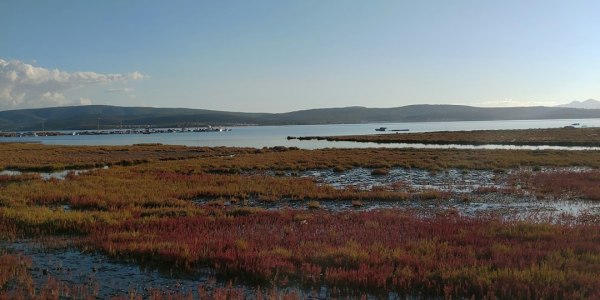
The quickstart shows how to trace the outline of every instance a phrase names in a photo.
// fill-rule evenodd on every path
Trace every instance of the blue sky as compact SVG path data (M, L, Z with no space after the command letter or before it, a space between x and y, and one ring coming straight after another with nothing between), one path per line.
M600 22L598 1L337 1L310 0L296 1L57 1L0 0L0 109L79 104L106 104L130 106L185 107L240 111L278 112L309 108L350 106L391 107L413 104L462 104L482 106L511 106L552 105L600 97Z

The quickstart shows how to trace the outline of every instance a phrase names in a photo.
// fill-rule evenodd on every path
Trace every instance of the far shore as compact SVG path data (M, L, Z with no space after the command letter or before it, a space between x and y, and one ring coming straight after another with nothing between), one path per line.
M380 134L336 136L306 136L298 137L288 136L286 139L339 141L367 143L379 143L383 144L392 143L420 144L439 145L505 145L528 146L570 146L595 147L600 146L600 128L576 128L572 126L562 128L538 129L500 130L449 131L416 133L409 133L399 132Z

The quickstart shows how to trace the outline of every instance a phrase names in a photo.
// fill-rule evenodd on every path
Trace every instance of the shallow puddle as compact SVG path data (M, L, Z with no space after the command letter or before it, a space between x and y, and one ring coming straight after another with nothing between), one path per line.
M89 172L95 170L99 170L96 168L92 169L70 170L64 170L52 172L24 172L16 170L6 170L0 171L0 176L18 176L24 174L37 174L44 180L56 179L59 180L64 180L69 174L78 175ZM100 169L109 169L107 165Z
M99 299L105 299L117 296L124 296L135 295L147 299L152 289L157 289L168 294L191 294L196 298L200 285L209 292L213 289L226 287L230 285L233 289L242 290L246 295L246 299L257 299L257 290L260 290L264 297L270 297L270 289L245 284L230 278L219 278L215 271L209 268L198 269L193 272L178 270L176 266L171 268L154 266L143 267L136 263L110 259L101 254L93 253L84 253L72 248L50 249L46 248L41 244L32 240L25 240L11 243L7 242L0 242L0 249L14 253L19 253L28 257L32 262L30 270L36 288L43 286L50 278L66 284L79 285ZM278 287L277 292L283 294L292 292L304 299L328 299L331 295L330 289L325 285L313 288L304 288L297 285L291 284L286 287ZM395 293L389 293L386 299L402 299ZM368 296L368 299L378 299L379 297Z
M332 170L312 170L300 172L289 171L279 175L306 177L312 178L319 184L332 186L339 189L351 187L367 190L379 187L397 187L410 192L433 190L449 193L451 199L441 200L355 201L339 200L319 201L318 208L330 211L386 209L390 208L415 211L422 215L431 216L436 214L457 213L464 216L476 217L483 215L497 215L506 220L528 220L542 222L555 222L564 217L600 216L600 202L587 201L579 199L564 199L540 200L529 192L510 182L510 177L525 172L533 172L532 168L509 169L504 172L496 172L489 170L468 170L452 169L435 172L419 169L392 168L387 175L372 175L372 169L356 168L342 172L336 172ZM233 202L225 199L219 201L218 205L234 207L254 207L272 210L283 209L309 209L309 201L284 199L272 202L256 200L251 198L244 201ZM567 168L541 168L534 172L582 172L592 170L585 167L571 167ZM197 199L194 201L200 205L215 205L214 199ZM266 172L265 175L275 176L276 172ZM502 193L506 189L516 193ZM479 192L481 188L493 191Z
M337 188L344 188L352 186L357 187L361 189L368 190L378 186L388 186L400 183L417 191L432 189L449 192L464 193L470 193L482 187L494 187L500 189L509 187L508 182L509 176L524 172L532 172L532 168L526 168L510 169L503 172L496 172L488 170L449 169L435 172L422 169L416 169L394 168L390 169L388 174L384 175L372 175L373 169L361 168L355 168L342 172L335 172L332 170L311 170L298 173L298 176L314 178L318 183L323 184L330 185ZM567 168L540 168L538 172L581 172L593 170L591 168L581 167L569 167ZM285 174L290 177L293 172L289 172Z
M488 170L465 170L451 169L438 172L433 172L421 169L410 169L398 168L390 169L388 175L372 175L372 169L360 168L356 168L343 172L335 172L330 170L307 171L299 174L303 177L311 177L321 184L326 184L338 188L344 188L352 186L367 190L380 186L388 186L396 184L403 185L417 191L431 189L435 189L443 191L466 192L471 192L482 186L502 186L505 184L506 176L497 174Z
M600 217L600 203L589 201L569 201L565 200L553 201L535 200L503 195L492 194L483 195L475 200L467 202L455 199L445 200L413 200L391 201L359 201L361 202L342 200L319 201L319 209L335 212L348 210L365 211L380 209L393 209L408 210L423 216L432 216L440 214L457 214L470 217L476 217L492 215L498 216L507 221L515 221L522 220L536 222L556 222L565 217L576 218L583 216L591 216ZM309 208L309 201L301 200L283 200L275 202L268 202L249 199L245 203L226 201L222 201L222 205L228 207L252 207L270 210L291 209L298 209L309 210L315 208ZM211 205L215 199L199 199L195 201L200 205Z
M116 296L139 295L145 298L149 296L151 289L159 289L168 293L197 294L198 286L205 285L208 289L216 287L224 287L228 281L217 281L213 279L215 275L211 269L200 269L193 273L180 271L175 268L142 267L136 264L109 259L103 255L94 253L83 253L73 248L61 249L46 249L37 243L30 241L10 243L0 244L0 248L25 255L32 260L31 274L36 286L40 287L51 277L60 282L77 285L83 285L95 294L97 298L105 299ZM251 291L249 287L241 285L233 285L233 287Z

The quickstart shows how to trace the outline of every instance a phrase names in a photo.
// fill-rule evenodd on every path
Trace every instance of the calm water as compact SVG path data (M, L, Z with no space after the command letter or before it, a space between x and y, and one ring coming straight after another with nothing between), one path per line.
M17 141L40 142L46 144L71 145L127 145L139 143L156 143L195 146L220 146L253 147L257 148L277 146L294 146L307 149L323 148L392 147L448 148L448 146L408 144L385 144L342 142L314 141L287 140L287 136L323 136L373 134L378 133L373 129L386 126L388 130L399 129L410 129L410 132L452 131L471 130L554 128L562 127L575 123L590 127L600 127L600 119L562 119L560 120L526 120L492 121L431 122L403 123L351 124L311 125L267 126L232 127L232 131L225 132L177 133L151 134L80 136L35 137L13 138L1 138L0 142ZM489 145L485 146L452 146L458 148L487 148L536 149L561 149L565 147L529 147Z

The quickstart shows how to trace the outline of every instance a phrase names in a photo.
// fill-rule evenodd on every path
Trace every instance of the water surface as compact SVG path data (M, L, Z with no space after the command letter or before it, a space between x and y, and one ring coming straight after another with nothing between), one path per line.
M332 148L369 148L378 147L397 148L401 147L426 148L494 149L498 148L515 149L564 149L581 150L598 148L584 147L534 146L513 146L491 145L478 146L452 145L391 144L343 142L286 140L288 136L328 136L351 135L376 134L375 128L386 127L390 130L399 129L408 129L413 132L455 131L474 130L523 129L550 128L557 128L576 123L591 127L600 127L600 119L561 119L559 120L530 120L484 121L436 122L347 124L309 125L231 127L233 131L217 132L200 132L143 134L73 136L73 135L41 137L3 138L0 141L40 142L44 144L65 145L129 145L139 143L158 143L175 145L202 146L252 147L257 148L278 146L297 147L305 149Z

